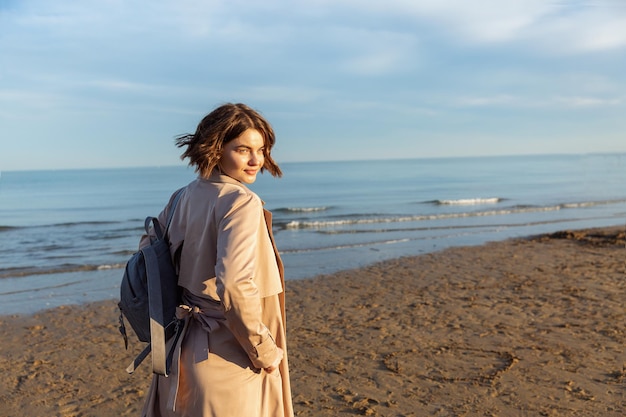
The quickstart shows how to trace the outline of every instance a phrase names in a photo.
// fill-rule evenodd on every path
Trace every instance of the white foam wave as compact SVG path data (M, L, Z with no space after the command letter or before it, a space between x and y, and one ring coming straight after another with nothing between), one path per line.
M393 217L351 218L335 220L317 221L291 221L284 226L288 229L319 229L346 226L355 225L412 222L434 220L442 220L460 218L506 215L524 213L532 213L556 211L563 209L581 208L594 206L604 204L614 203L616 201L604 201L600 202L592 202L570 203L539 207L513 207L505 209L495 210L488 210L471 212L449 213Z
M323 207L290 207L285 209L285 211L292 212L312 212L325 211L329 208L325 206L321 206Z
M446 200L437 200L437 204L444 205L475 205L492 204L496 204L503 200L497 197L492 198L476 198L468 199Z
M400 239L392 239L380 241L366 242L331 246L323 247L319 247L300 249L293 249L281 251L281 254L294 253L302 253L319 251L330 250L346 249L350 248L367 247L375 245L387 245L401 243L410 241L412 239L405 238Z
M98 270L103 270L116 269L125 268L125 264L117 263L113 264L107 264L99 265L95 268Z

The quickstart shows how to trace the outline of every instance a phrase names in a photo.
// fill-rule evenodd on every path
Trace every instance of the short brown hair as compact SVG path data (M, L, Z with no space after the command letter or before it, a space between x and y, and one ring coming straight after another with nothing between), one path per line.
M260 171L266 169L272 175L276 177L282 176L282 172L271 156L271 149L275 142L274 132L270 124L256 111L244 104L239 103L235 104L228 103L218 107L202 119L197 128L195 133L182 135L176 138L176 145L180 148L186 146L186 150L181 154L181 159L189 158L189 165L194 166L196 171L203 177L207 178L218 164L225 144L237 138L245 131L249 129L257 130L264 137L264 164Z

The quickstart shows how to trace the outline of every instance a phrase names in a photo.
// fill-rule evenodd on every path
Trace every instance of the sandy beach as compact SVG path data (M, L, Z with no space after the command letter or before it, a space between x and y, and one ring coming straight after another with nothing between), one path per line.
M487 244L482 246L454 248L436 253L387 261L368 267L310 279L287 282L288 332L294 406L298 416L626 416L626 231L625 227L567 232ZM126 352L118 328L115 299L87 305L62 307L33 315L0 317L2 352L0 360L0 416L137 416L151 378L147 365L131 376L124 369L142 345L134 341Z

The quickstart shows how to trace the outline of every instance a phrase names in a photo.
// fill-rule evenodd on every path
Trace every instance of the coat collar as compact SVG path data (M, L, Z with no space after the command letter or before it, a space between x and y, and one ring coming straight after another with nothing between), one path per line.
M223 173L222 173L220 169L216 167L211 173L208 178L200 178L212 182L217 182L228 183L241 186L247 188L244 184L237 180Z
M248 192L253 193L245 184L221 172L221 170L217 168L213 169L213 170L208 178L198 177L202 181L207 181L217 183L225 183L234 185L238 186L242 188ZM262 204L265 205L265 201L261 200Z

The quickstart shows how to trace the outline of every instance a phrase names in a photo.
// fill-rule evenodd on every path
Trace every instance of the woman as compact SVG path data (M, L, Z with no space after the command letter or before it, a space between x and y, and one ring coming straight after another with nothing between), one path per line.
M267 170L274 176L281 176L281 170L269 154L276 139L271 126L254 110L243 104L227 104L217 108L201 121L195 133L177 138L177 146L185 149L181 159L187 158L199 174L198 178L185 187L175 210L169 230L170 248L179 270L179 286L183 289L182 305L176 314L184 321L184 329L175 351L170 377L154 376L142 415L149 417L181 416L252 417L293 416L286 347L283 267L273 242L270 212L263 209L262 200L244 185L254 182L259 171ZM172 200L159 216L159 221L164 224Z

